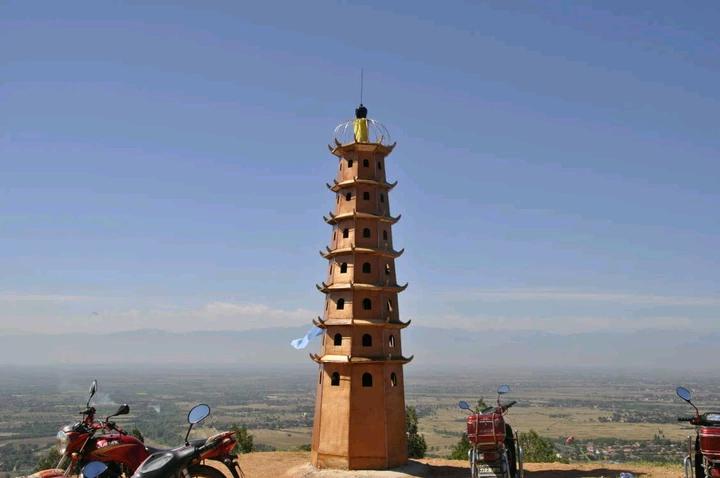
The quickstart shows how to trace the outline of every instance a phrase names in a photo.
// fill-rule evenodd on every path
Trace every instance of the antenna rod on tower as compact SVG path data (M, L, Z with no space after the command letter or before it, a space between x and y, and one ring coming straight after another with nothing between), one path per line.
M361 80L360 99L360 103L362 106L363 100L362 102L363 90L363 84L364 68L361 68Z

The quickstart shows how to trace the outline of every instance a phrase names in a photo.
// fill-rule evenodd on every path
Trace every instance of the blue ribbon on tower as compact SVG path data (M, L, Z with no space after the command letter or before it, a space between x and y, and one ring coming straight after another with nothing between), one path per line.
M306 334L304 337L297 339L291 341L291 346L298 350L306 347L311 340L323 333L323 329L316 326L313 326Z

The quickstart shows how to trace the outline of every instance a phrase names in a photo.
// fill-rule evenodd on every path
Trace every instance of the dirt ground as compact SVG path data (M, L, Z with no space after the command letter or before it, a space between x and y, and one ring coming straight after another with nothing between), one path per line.
M469 464L463 461L432 459L411 460L408 465L399 469L383 471L361 471L319 470L309 464L309 452L266 452L243 455L238 460L246 478L271 478L275 477L300 478L409 478L417 477L430 478L470 478ZM621 472L631 472L636 478L682 478L681 466L674 468L650 466L591 464L532 464L525 465L525 478L618 478ZM228 471L224 470L226 475L230 477Z

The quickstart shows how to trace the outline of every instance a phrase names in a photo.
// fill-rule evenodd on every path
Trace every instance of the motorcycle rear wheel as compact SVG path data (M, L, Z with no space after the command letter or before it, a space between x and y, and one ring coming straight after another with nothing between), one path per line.
M211 466L205 465L192 465L187 468L188 475L192 478L225 478L225 475L219 470Z

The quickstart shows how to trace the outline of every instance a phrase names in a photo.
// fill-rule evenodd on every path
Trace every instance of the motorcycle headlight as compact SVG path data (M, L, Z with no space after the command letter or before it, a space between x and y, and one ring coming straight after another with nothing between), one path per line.
M153 455L146 460L144 464L140 468L140 472L147 473L155 471L167 464L174 456L170 453L166 453L164 454L159 454Z
M59 454L64 455L66 451L69 441L69 439L67 435L64 431L60 430L56 435L57 441L56 447Z

